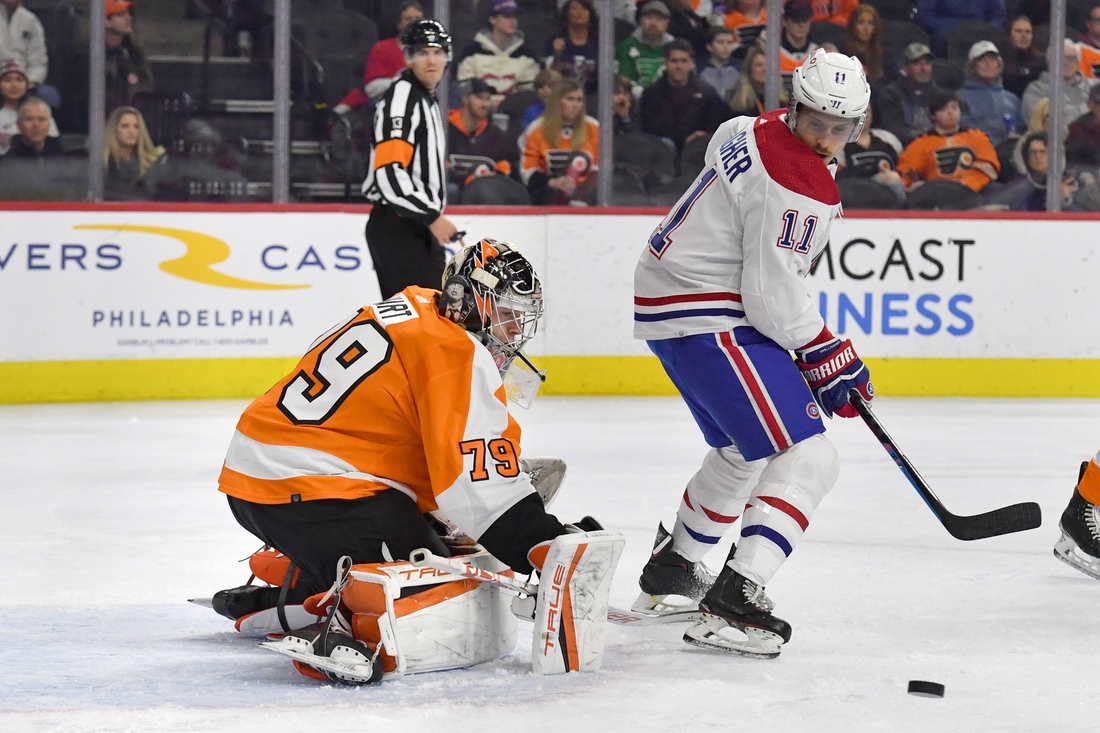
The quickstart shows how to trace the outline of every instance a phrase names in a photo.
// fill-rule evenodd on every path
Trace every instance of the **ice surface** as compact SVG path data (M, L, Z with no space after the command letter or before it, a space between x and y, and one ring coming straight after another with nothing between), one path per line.
M229 621L184 600L242 583L249 573L239 562L260 544L235 524L215 481L242 402L21 406L0 408L0 688L1 731L478 731L876 731L1090 731L1100 729L1100 639L1095 620L1100 584L1056 561L1051 553L1059 514L1068 500L1080 461L1095 453L1100 432L1100 401L878 399L875 410L951 511L966 515L1030 499L1043 505L1044 526L1031 532L964 544L945 532L859 420L832 420L828 434L838 446L843 466L839 483L817 512L801 544L767 590L795 631L791 642L775 661L742 659L688 647L680 641L684 625L642 628L610 627L603 670L592 675L532 676L525 626L517 650L503 660L467 670L405 677L373 688L330 687L299 676L288 661L235 634ZM528 455L561 455L571 468L553 510L565 521L590 513L628 539L613 587L612 602L628 607L658 520L672 520L683 488L707 448L682 403L675 399L540 398L532 411L520 414ZM906 695L908 679L938 680L947 686L942 701ZM713 567L724 557L728 541L707 557Z

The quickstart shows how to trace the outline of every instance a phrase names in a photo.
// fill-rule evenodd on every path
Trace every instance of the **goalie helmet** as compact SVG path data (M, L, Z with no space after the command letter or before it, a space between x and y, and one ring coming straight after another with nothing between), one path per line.
M858 138L863 128L870 99L870 88L861 62L857 58L838 53L831 53L818 48L793 73L791 98L788 116L788 123L794 131L799 109L802 105L833 117L856 120L856 124L847 142L853 142Z
M417 49L431 47L442 49L447 55L448 62L452 61L452 38L442 24L432 19L422 19L410 23L401 34L400 45L407 58Z
M474 334L489 350L503 375L522 348L534 335L543 311L541 284L530 262L509 244L491 239L484 239L475 244L464 247L450 260L444 272L439 307L440 314Z

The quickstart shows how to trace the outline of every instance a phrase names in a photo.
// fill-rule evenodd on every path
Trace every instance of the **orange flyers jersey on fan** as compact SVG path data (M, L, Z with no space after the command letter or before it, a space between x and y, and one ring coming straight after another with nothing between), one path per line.
M523 158L521 170L521 177L526 184L537 170L551 178L567 175L571 166L578 170L577 181L582 182L598 168L598 152L599 124L593 117L585 116L585 143L579 148L574 150L570 143L572 129L567 127L562 130L560 142L556 145L551 145L543 133L541 117L532 122L527 128L521 138L523 142Z
M535 490L520 466L520 428L508 412L503 382L490 352L467 331L438 315L435 291L411 286L389 300L366 307L316 341L293 371L247 408L236 427L219 481L221 492L261 505L325 499L358 499L393 488L413 498L422 512L438 509L476 540L504 511Z
M1000 164L995 150L983 131L972 129L964 129L952 135L944 136L933 133L928 133L917 138L905 148L898 159L897 172L905 179L906 185L911 186L916 182L940 179L957 180L976 191L981 191L992 178L974 164L978 162L985 162L995 171L1000 171Z

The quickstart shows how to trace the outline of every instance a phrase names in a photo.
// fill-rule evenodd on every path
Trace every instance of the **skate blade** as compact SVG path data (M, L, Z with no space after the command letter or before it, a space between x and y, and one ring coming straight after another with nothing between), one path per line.
M337 676L343 681L359 684L372 684L373 669L370 661L358 662L349 661L344 662L328 657L322 657L305 650L305 645L300 641L293 641L285 637L279 640L261 642L260 646L322 671L330 672Z
M685 632L683 640L687 643L698 647L751 658L771 659L779 656L783 642L780 636L769 631L751 626L742 630L730 624L724 619L704 614L702 621L691 627Z
M1081 551L1073 539L1063 533L1055 545L1054 552L1055 557L1075 569L1095 579L1100 580L1100 560L1095 559Z
M205 598L193 598L187 599L189 602L206 608L213 609L212 602L212 598L207 597Z
M647 594L642 592L628 611L621 609L609 609L609 620L624 625L648 625L695 621L703 618L696 602L686 597L671 595L664 596ZM612 619L612 610L617 617Z

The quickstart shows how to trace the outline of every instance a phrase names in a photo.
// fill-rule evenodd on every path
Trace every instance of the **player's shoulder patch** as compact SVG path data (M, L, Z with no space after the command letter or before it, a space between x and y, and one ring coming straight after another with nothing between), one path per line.
M768 175L780 186L795 193L831 206L840 205L840 195L835 181L821 158L795 137L781 117L782 111L775 111L758 118L754 126L754 132L759 156Z
M385 328L420 317L412 303L404 293L400 293L392 297L371 306L376 319Z

